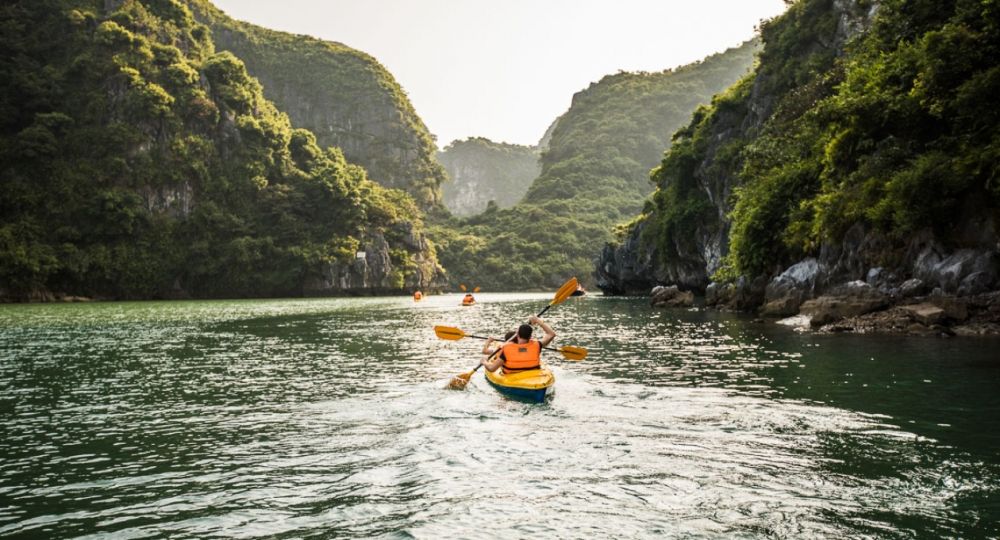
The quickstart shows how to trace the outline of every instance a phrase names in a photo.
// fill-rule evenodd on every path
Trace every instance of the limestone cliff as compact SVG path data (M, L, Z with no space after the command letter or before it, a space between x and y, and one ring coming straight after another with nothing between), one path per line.
M451 179L443 185L443 202L450 212L458 216L468 216L484 212L489 202L493 200L499 208L508 208L519 202L541 170L538 148L494 142L484 138L478 137L453 142L437 155Z
M263 93L261 84L230 51L216 51L210 33L179 0L54 0L50 2L20 2L4 9L0 46L11 54L0 56L0 71L8 75L0 94L0 300L46 300L69 297L128 299L192 297L254 297L398 291L431 286L443 273L422 230L423 214L407 193L375 184L337 148L319 146L315 134L297 127Z
M187 0L199 20L210 26L217 49L230 51L243 60L251 74L262 82L265 95L290 117L293 123L314 132L321 146L334 146L342 149L347 160L365 167L370 178L384 186L406 190L426 209L438 206L441 200L440 187L446 174L435 158L435 143L395 78L371 56L339 43L275 31L232 19L204 0Z
M996 73L997 57L977 43L994 42L997 31L986 8L922 10L903 1L805 0L763 27L764 46L756 72L714 99L712 106L696 111L690 125L676 133L673 146L653 175L658 189L642 212L600 256L595 272L601 289L614 294L645 294L656 285L673 285L706 293L706 303L775 316L802 314L816 326L916 302L916 306L885 316L886 323L911 332L933 331L940 319L955 324L971 317L990 328L1000 308L989 292L1000 287L999 193L992 181L996 165L982 162L996 143L980 131L996 124L990 93L996 88L980 82ZM872 329L874 323L866 319L842 328ZM945 65L955 68L944 78L935 70ZM943 298L956 297L961 309Z
M610 294L645 294L656 285L673 284L689 290L704 291L728 254L733 194L741 182L739 175L743 164L738 155L743 147L760 133L781 98L790 88L774 88L775 75L764 66L714 98L712 107L697 111L690 125L674 135L674 152L685 160L683 170L674 171L662 165L652 173L660 188L646 209L629 227L618 242L605 246L596 263L595 273L598 287ZM849 1L838 1L830 5L836 23L822 28L825 32L796 49L796 62L803 64L821 59L828 62L840 54L846 42L864 26L869 13ZM768 45L766 41L761 55L766 58Z

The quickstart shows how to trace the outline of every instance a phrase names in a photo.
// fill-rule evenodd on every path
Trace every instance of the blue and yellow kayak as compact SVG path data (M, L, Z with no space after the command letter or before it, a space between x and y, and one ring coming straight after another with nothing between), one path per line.
M555 378L551 371L546 368L542 368L508 374L501 373L502 368L493 373L486 371L486 379L492 386L502 393L510 397L536 402L543 402L546 397L554 393Z

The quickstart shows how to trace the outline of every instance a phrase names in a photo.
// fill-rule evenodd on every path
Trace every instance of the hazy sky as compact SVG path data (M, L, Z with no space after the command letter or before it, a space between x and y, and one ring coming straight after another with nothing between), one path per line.
M567 110L574 94L605 75L620 71L659 71L696 61L753 37L757 23L781 13L786 5L780 0L483 0L213 0L230 16L266 27L340 42L376 57L396 78L442 148L455 139L477 136L519 144L536 144L552 120Z

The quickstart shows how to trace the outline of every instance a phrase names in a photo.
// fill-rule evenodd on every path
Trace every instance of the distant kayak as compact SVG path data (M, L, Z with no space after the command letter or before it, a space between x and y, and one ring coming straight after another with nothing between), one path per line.
M542 368L507 374L501 373L501 369L494 372L486 372L486 379L493 387L503 394L511 397L540 403L544 401L546 397L554 393L555 378L551 371L546 368Z
M582 286L578 286L578 287L570 296L576 297L585 295L586 291Z

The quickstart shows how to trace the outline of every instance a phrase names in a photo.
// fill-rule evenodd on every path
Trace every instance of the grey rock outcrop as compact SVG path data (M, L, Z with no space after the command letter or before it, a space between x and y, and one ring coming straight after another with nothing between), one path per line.
M760 311L761 315L773 317L785 317L798 313L800 307L805 300L814 296L817 285L821 279L824 268L815 258L809 258L791 266L768 283L765 290L765 303Z
M689 291L680 291L677 286L671 286L667 287L659 286L652 289L650 305L653 307L691 307L694 303L694 294Z
M812 326L821 326L844 318L856 316L883 309L889 305L888 297L863 281L853 281L834 288L827 294L805 302L801 305L800 313L810 317Z
M352 294L380 294L414 290L427 290L443 286L443 271L434 260L426 256L429 247L426 239L411 230L409 240L404 240L414 252L412 261L416 267L415 271L405 274L392 260L389 243L381 232L370 232L366 238L355 258L349 262L335 262L327 264L323 269L320 276L308 279L304 285L304 294L308 296L322 296Z

